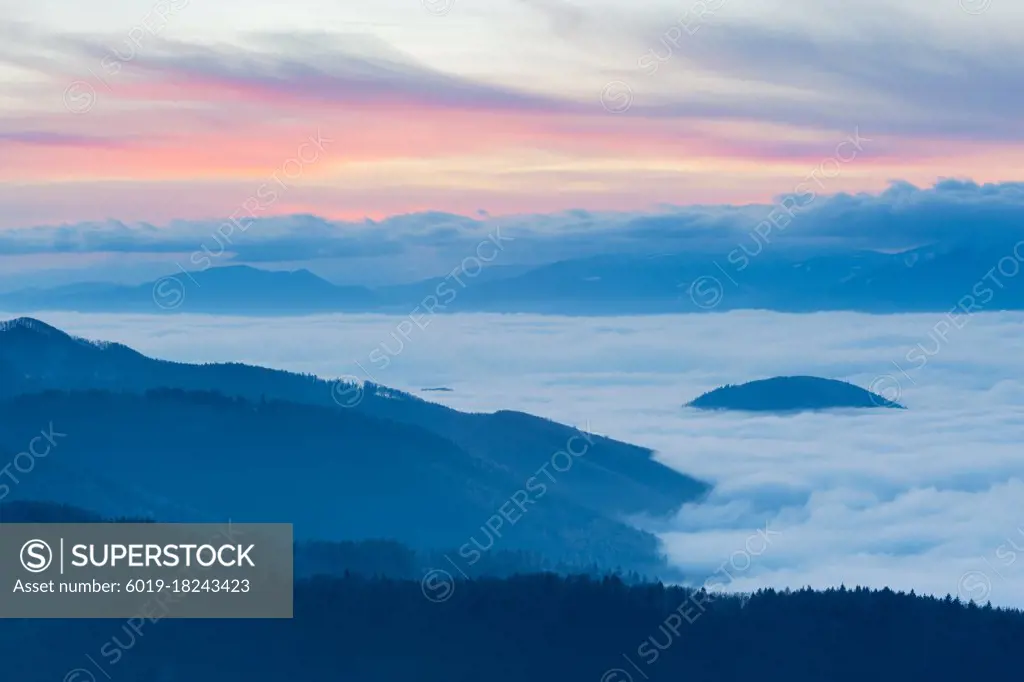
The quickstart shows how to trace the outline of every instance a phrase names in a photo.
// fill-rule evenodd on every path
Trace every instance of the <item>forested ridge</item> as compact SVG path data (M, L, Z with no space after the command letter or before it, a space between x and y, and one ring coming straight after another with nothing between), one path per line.
M1024 633L1024 616L1020 612L884 590L846 589L784 591L764 590L751 595L713 595L655 583L631 586L612 576L602 579L538 574L454 582L439 593L437 584L350 575L299 581L295 588L294 620L248 621L162 620L140 622L135 632L123 621L1 622L6 678L23 682L62 679L70 669L89 666L88 655L114 679L134 682L287 680L294 682L333 680L390 681L404 679L444 682L479 681L623 682L648 680L803 682L927 681L982 680L1016 669Z

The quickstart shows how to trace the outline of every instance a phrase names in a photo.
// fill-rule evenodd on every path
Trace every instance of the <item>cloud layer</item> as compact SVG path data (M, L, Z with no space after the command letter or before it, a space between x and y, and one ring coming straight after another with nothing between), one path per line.
M881 193L829 194L829 178L818 173L794 184L792 193L777 197L775 204L687 206L665 206L650 212L569 211L496 217L478 213L472 217L434 211L396 216L377 221L334 221L310 215L253 218L245 208L258 205L259 192L249 195L225 220L177 221L161 226L110 221L0 231L0 252L6 255L13 271L19 258L33 256L37 276L43 278L38 258L53 257L82 270L77 279L118 279L129 270L137 281L143 271L153 278L208 262L214 265L251 264L260 267L305 267L340 283L374 284L400 282L446 274L494 230L511 238L500 265L526 266L605 254L663 254L702 253L721 257L743 243L756 247L767 239L755 230L768 218L784 218L781 206L800 207L793 220L775 224L768 240L778 250L827 249L895 251L928 245L944 248L1014 244L1024 237L1024 183L979 185L970 181L944 180L927 189L896 181ZM97 266L96 256L133 257L122 262L110 258Z

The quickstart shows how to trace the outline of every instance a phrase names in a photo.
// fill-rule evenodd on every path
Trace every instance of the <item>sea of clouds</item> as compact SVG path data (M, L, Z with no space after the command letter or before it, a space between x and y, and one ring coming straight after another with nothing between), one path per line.
M470 411L523 410L654 449L662 462L716 485L705 503L685 506L675 519L637 519L658 533L672 562L695 576L706 575L712 584L742 591L762 587L868 585L1024 607L1024 521L1024 313L981 313L951 323L941 313L876 316L852 313L786 314L743 310L726 314L599 318L466 314L426 318L404 335L395 332L405 318L380 315L329 315L300 318L232 318L194 315L161 316L48 313L35 316L81 337L120 341L152 356L191 362L238 361L334 377L369 379ZM901 401L909 410L848 411L781 416L699 412L681 404L718 385L793 373L845 379ZM423 387L452 387L452 392L419 393Z

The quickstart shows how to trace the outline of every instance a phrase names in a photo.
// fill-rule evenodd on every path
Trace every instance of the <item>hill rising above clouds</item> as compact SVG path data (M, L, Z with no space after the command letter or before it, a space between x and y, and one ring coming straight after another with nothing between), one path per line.
M784 412L852 408L882 408L905 409L902 405L847 382L810 376L787 376L754 381L738 385L728 385L712 390L687 403L687 407L709 410L722 410Z

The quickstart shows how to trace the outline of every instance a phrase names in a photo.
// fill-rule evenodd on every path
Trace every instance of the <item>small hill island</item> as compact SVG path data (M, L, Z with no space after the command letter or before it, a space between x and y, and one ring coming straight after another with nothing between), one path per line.
M903 405L847 382L810 376L788 376L753 381L739 385L726 385L703 394L684 406L708 410L725 410L771 412L787 412L852 408L877 408L906 409Z

